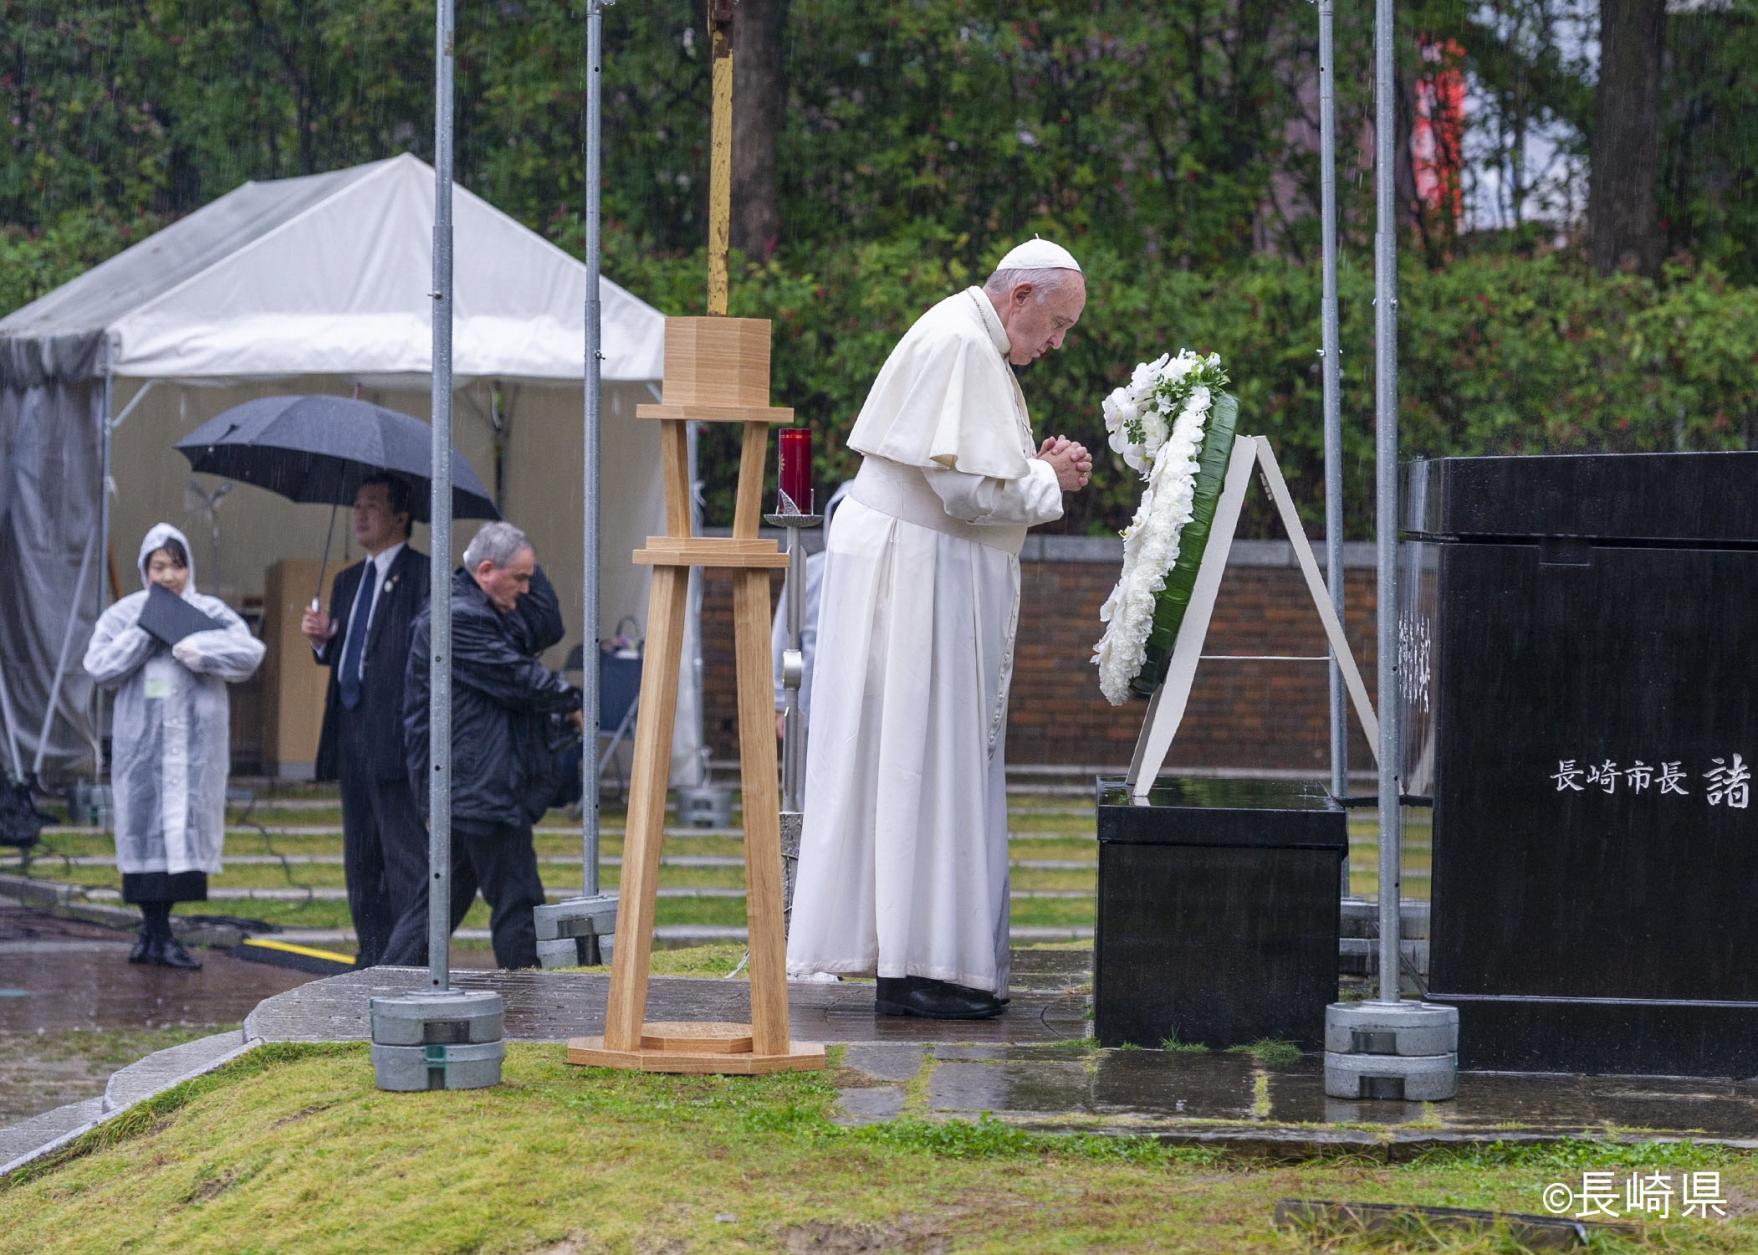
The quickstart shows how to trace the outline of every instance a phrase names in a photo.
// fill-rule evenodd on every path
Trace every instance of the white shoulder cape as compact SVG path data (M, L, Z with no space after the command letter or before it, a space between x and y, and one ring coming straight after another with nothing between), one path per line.
M994 309L980 288L973 287L942 300L918 319L887 358L847 439L849 449L911 466L944 468L1008 481L1028 475L1032 438L1023 398L1006 358L1008 340Z

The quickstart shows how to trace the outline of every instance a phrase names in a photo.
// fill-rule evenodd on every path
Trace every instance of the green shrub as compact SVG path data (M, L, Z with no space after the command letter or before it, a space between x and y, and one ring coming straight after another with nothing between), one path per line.
M1401 456L1748 448L1758 439L1758 358L1750 329L1758 323L1758 289L1731 285L1714 269L1671 269L1657 282L1632 276L1596 277L1573 257L1481 255L1430 271L1412 259L1404 266L1399 293L1399 420ZM1077 438L1099 451L1093 486L1073 498L1058 530L1104 534L1125 525L1140 494L1133 476L1106 451L1099 401L1140 361L1183 346L1222 354L1240 402L1240 431L1270 436L1310 532L1322 525L1323 451L1318 272L1271 258L1255 258L1222 273L1181 270L1081 247L1089 289L1088 310L1065 347L1021 375L1037 430ZM819 490L852 473L859 461L840 446L885 355L914 318L937 299L984 277L955 261L969 241L935 237L806 254L797 250L735 270L730 311L775 320L773 396L816 428ZM1369 537L1374 523L1372 273L1350 261L1340 269L1342 459L1347 533ZM701 257L658 259L606 255L606 272L668 313L701 312L704 268ZM728 432L704 438L711 520L729 517L736 453ZM1269 508L1253 497L1244 534L1273 535Z

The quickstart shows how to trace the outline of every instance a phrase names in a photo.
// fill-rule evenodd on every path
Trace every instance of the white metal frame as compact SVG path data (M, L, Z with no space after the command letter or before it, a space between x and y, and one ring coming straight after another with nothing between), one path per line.
M1186 708L1252 471L1256 467L1291 543L1328 642L1370 746L1377 753L1379 723L1269 441L1262 436L1242 436L1234 442L1224 484L1188 606L1175 642L1166 677L1151 699L1126 779L1135 799L1145 800L1163 765ZM1331 571L1333 579L1341 578L1341 570Z

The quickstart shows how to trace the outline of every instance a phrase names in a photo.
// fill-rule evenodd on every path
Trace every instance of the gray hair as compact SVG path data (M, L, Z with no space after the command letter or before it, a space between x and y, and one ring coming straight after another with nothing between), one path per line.
M1071 277L1080 272L1064 268L1033 268L1025 269L1012 268L995 270L984 284L984 291L992 297L1003 298L1022 282L1033 285L1036 300L1041 301L1068 283Z
M533 548L526 534L517 527L505 521L495 521L484 524L463 552L463 566L473 572L483 560L489 561L497 568L507 566L522 549Z

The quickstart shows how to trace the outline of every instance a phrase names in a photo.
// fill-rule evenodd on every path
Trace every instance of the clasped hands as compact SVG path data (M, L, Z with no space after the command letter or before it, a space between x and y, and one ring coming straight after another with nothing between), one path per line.
M1044 439L1036 456L1050 465L1055 472L1060 488L1065 492L1078 491L1089 482L1093 467L1092 457L1084 446L1061 436Z

